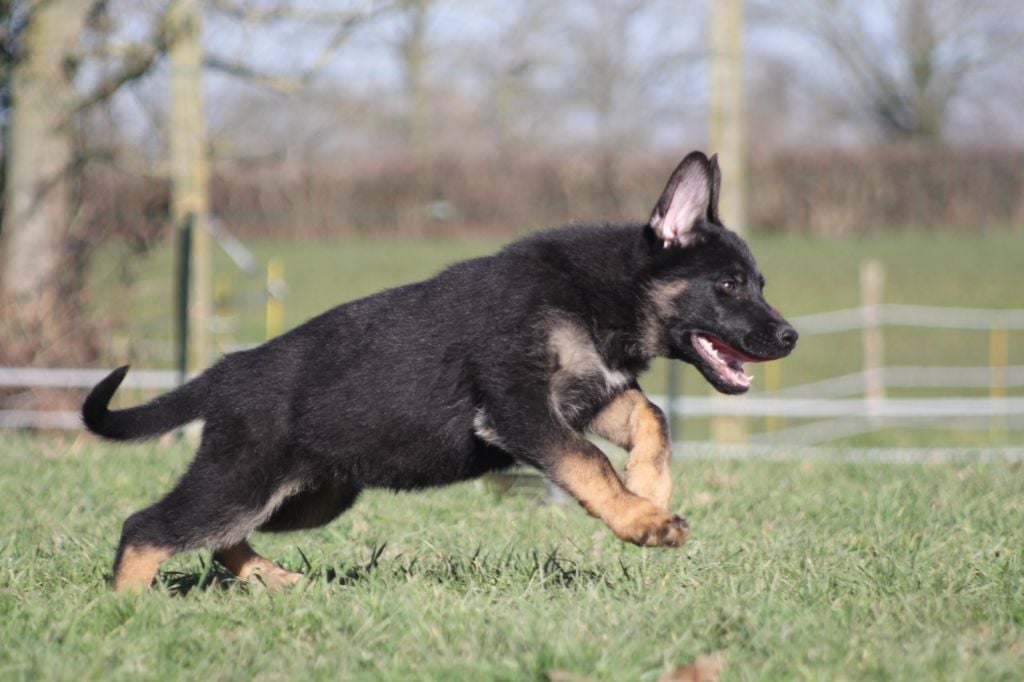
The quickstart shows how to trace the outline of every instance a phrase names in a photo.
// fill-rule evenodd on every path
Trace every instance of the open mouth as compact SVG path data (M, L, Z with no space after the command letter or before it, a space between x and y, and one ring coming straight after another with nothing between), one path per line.
M717 378L728 387L739 392L747 390L751 383L752 377L744 372L742 363L759 360L734 349L719 339L709 335L695 332L691 336L691 342L697 352Z

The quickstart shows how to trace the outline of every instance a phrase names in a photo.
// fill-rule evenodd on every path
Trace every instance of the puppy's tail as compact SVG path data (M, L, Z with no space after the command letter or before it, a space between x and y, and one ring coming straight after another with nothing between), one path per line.
M110 400L127 373L129 366L122 366L112 372L95 386L85 400L82 409L83 424L92 432L110 440L128 440L145 438L161 434L200 418L203 412L206 377L201 376L143 405L122 410L110 411L108 407Z

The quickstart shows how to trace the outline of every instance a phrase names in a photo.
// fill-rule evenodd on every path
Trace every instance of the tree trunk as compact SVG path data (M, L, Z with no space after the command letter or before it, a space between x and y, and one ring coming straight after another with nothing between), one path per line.
M406 127L405 131L407 148L415 158L421 159L429 156L431 146L429 126L429 115L425 75L428 57L427 34L427 26L433 0L406 0L405 5L408 16L406 31L400 40L399 50L402 59L407 100Z
M69 173L73 160L72 119L76 95L72 82L76 49L92 0L51 0L35 4L25 36L24 56L15 68L12 81L13 108L9 134L4 222L0 240L1 277L0 296L4 306L4 348L0 353L5 361L31 362L45 358L53 361L61 352L58 341L68 333L65 301L61 290L64 243L71 217Z

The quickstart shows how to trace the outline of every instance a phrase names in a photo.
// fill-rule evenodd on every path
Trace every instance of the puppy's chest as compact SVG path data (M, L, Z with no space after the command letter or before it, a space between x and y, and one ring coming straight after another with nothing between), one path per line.
M628 387L635 379L635 373L609 367L586 330L576 322L561 321L552 326L548 339L548 345L552 366L549 382L549 401L554 412L565 422L574 428L582 428L612 397Z

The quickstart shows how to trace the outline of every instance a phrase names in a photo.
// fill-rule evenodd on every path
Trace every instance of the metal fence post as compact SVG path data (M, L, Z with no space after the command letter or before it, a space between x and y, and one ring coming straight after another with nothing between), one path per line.
M187 378L188 366L189 318L188 309L190 290L191 266L191 242L194 220L194 214L188 213L185 218L179 234L175 308L176 314L176 363L179 385L184 384Z

